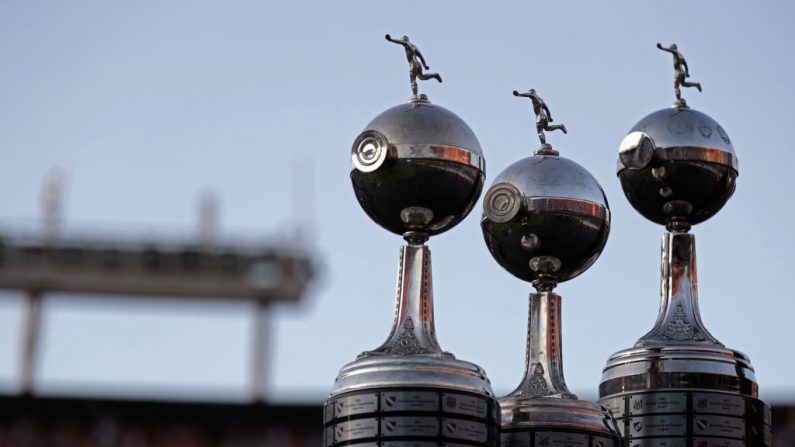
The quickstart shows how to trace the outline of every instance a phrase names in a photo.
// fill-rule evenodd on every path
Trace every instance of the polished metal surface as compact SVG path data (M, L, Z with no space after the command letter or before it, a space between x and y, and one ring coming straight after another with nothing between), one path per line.
M698 307L695 244L695 236L681 232L670 232L663 236L661 298L659 315L652 329L637 341L634 347L612 354L604 369L599 389L601 403L611 410L624 437L624 445L630 447L659 444L685 447L706 445L770 447L771 443L770 407L758 398L758 386L750 359L742 353L726 347L710 334L702 322Z
M339 372L324 410L324 447L442 447L465 446L496 447L499 443L498 405L485 372L478 365L458 359L441 348L435 333L430 250L425 244L431 236L448 230L465 218L479 198L485 175L485 164L477 138L467 124L453 113L428 101L425 95L417 96L416 79L442 79L436 74L423 73L420 65L427 67L421 52L406 38L395 40L386 35L387 39L404 46L411 69L410 73L414 97L407 103L388 109L370 122L355 140L351 152L351 179L356 196L364 211L377 223L392 232L403 236L407 244L401 248L393 326L382 346L362 353ZM352 312L350 326L353 331L358 315Z
M547 273L556 282L566 281L582 273L597 259L605 244L609 233L610 215L607 200L600 186L587 170L575 162L561 156L537 154L514 163L499 174L484 197L484 210L481 226L488 248L497 261L508 271L523 280L532 282L540 278L540 273L528 267L532 259L545 256L552 256L560 260L560 266L556 271ZM528 250L521 243L521 239L529 237L538 242Z
M460 441L474 442L475 446L494 447L498 442L497 403L485 372L475 364L457 359L450 353L442 350L436 338L434 319L430 250L421 242L411 242L401 248L394 322L386 341L378 348L361 353L357 359L343 367L337 377L326 405L324 420L326 447L354 445L365 447L370 443L399 441L413 445L441 446ZM407 221L421 221L425 213L420 209L407 211Z
M767 447L771 446L770 407L758 398L758 386L750 359L742 353L724 346L705 327L699 311L695 237L688 233L692 225L705 221L717 213L733 194L738 173L737 157L727 132L708 115L689 108L681 98L679 86L701 86L687 81L687 66L676 47L664 48L658 44L659 48L673 53L677 73L675 83L677 102L670 108L655 111L638 122L619 145L618 176L626 196L635 209L653 222L665 225L668 231L662 239L660 310L652 329L638 340L633 347L618 352L610 357L604 369L599 389L600 402L611 410L622 433L625 447L657 446L676 447Z
M405 208L420 207L430 210L434 216L422 230L430 235L439 234L455 226L468 215L480 195L485 177L485 163L479 142L469 126L459 117L445 108L426 101L415 101L388 109L370 122L354 142L351 155L352 163L350 175L357 198L367 214L380 225L396 234L403 234L409 229L399 215Z
M568 390L563 374L561 334L561 297L553 292L531 293L530 298L526 359L524 376L520 384L512 393L500 398L502 436L503 442L517 442L521 445L531 445L529 436L526 443L521 442L521 433L530 433L537 438L543 433L561 433L571 429L574 435L587 442L591 436L603 440L605 446L615 445L617 428L608 411L600 405L580 400Z
M653 444L690 446L717 445L769 447L771 443L770 407L758 398L759 389L750 360L744 353L723 346L704 326L699 312L696 267L695 236L682 232L669 232L662 237L662 261L661 302L658 317L652 329L635 343L634 347L617 352L610 357L604 369L599 389L600 403L611 409L624 437L624 445L631 447Z
M645 136L651 139L655 155L662 156L669 160L682 160L701 161L728 165L737 170L737 158L731 141L725 130L710 116L692 108L671 106L653 112L643 118L634 125L620 147L620 164L627 152L636 147L636 143L630 142L640 136ZM674 152L679 148L711 149L723 154L718 157L704 155L698 151L679 153ZM628 168L641 168L645 166L629 163L619 165L619 169Z
M738 162L731 141L723 128L707 115L687 107L671 107L651 113L637 123L621 143L619 151L618 174L625 195L633 207L644 216L656 223L665 225L670 229L686 230L692 225L705 221L717 213L734 193L738 169Z
M389 41L401 45L404 49L406 53L406 57L409 64L409 72L412 91L412 99L414 100L423 98L424 96L418 96L418 90L417 79L424 80L434 79L441 83L443 78L437 73L425 73L422 69L428 70L430 69L425 60L420 50L414 44L410 42L409 37L404 35L401 39L394 39L388 34L384 37Z
M527 93L520 93L514 89L513 95L519 97L526 97L531 99L534 113L536 117L536 130L542 145L536 153L550 154L557 155L557 152L553 150L551 146L547 144L544 132L549 131L561 130L565 134L567 130L564 124L553 125L549 124L554 121L547 105L540 97L532 87Z
M601 187L591 174L583 167L576 162L562 156L542 155L537 155L524 158L505 168L494 180L495 185L504 183L513 184L527 198L557 198L591 202L602 208L607 208L607 199Z
M625 195L633 207L643 216L656 223L665 225L669 230L686 231L692 226L708 219L717 213L733 194L738 173L738 161L731 140L724 128L708 115L690 108L681 97L679 86L694 86L700 89L700 84L684 81L688 75L686 63L674 44L666 49L658 43L658 48L672 53L676 70L675 87L677 99L673 106L653 112L639 121L624 138L620 144L617 171Z
M409 244L402 247L401 251L394 320L390 334L382 346L372 351L363 353L362 356L381 354L443 354L436 337L434 320L430 249L424 245Z
M401 249L393 325L385 342L377 348L361 353L356 360L343 367L335 382L331 396L373 387L407 386L442 387L470 392L480 392L493 397L489 381L482 369L474 364L456 359L452 354L441 349L435 333L430 248L421 244L406 244Z
M603 399L599 401L611 410L622 436L624 447L660 446L699 447L703 446L732 447L768 447L772 445L770 407L758 398L708 390L690 389L630 392Z
M737 351L727 348L708 332L702 321L698 305L695 246L695 237L691 234L674 232L663 235L661 267L662 273L660 310L653 328L636 342L634 347L614 354L608 361L603 373L601 392L607 394L662 388L703 388L745 394L756 398L758 391L753 369L747 356Z
M666 345L673 341L679 343L718 346L724 346L708 332L701 320L698 302L695 237L691 234L683 233L665 233L662 242L662 278L661 301L658 318L652 330L638 340L635 347Z
M377 116L365 126L365 131L372 130L380 132L386 139L389 145L409 147L413 146L430 145L459 148L476 156L483 157L481 147L473 131L460 117L444 107L425 101L418 101L401 104L388 109Z
M560 296L552 292L531 293L529 300L529 310L527 344L524 378L518 387L511 393L500 400L503 401L529 399L549 396L570 399L575 397L567 388L563 374L562 354L561 301Z
M499 442L498 427L496 423L497 406L493 399L481 394L442 389L392 388L380 388L332 396L324 407L324 446L389 447L417 447L496 446Z
M515 276L533 284L537 292L530 295L526 357L523 380L513 392L499 399L501 418L501 445L516 447L545 446L612 447L620 445L618 429L608 410L600 405L579 400L567 388L563 373L561 333L561 299L553 290L558 283L573 278L587 269L601 253L609 234L610 216L608 204L602 189L589 172L575 162L559 156L558 152L545 142L543 130L552 130L548 110L532 88L527 95L533 100L542 147L532 156L521 160L508 167L499 175L486 193L481 227L488 248L498 263Z

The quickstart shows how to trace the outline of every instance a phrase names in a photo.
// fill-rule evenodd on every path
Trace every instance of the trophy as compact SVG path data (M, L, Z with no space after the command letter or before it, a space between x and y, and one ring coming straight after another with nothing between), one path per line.
M394 322L386 340L379 348L364 352L340 370L324 409L324 446L387 447L498 446L497 403L485 372L477 365L457 359L441 349L435 335L430 250L425 244L429 237L453 228L467 216L480 196L485 175L485 165L478 139L465 122L449 110L431 103L426 95L418 95L417 80L442 79L438 74L423 72L429 68L418 48L406 38L394 39L387 35L388 40L404 47L410 66L410 77L413 95L407 103L390 108L373 119L352 144L350 175L356 197L364 210L374 221L389 231L403 236L407 244L401 247Z
M610 213L606 198L599 184L588 171L575 162L563 157L546 142L544 131L559 130L566 132L565 125L550 125L553 120L547 106L532 88L528 93L512 92L517 96L530 98L536 117L536 126L542 145L532 155L517 162L505 169L486 193L481 227L488 249L499 264L515 276L532 284L537 291L529 296L529 317L525 372L522 381L515 391L499 399L501 415L501 446L506 447L554 446L567 447L614 447L619 445L619 434L615 423L607 409L600 405L580 400L567 389L563 374L561 339L561 297L553 291L557 284L578 276L593 264L604 248L610 229Z
M626 197L636 210L651 221L666 226L667 232L662 238L661 301L658 317L652 329L637 341L634 347L618 352L609 358L600 383L600 402L611 409L624 437L624 446L708 447L771 446L770 407L758 398L758 387L749 358L740 352L727 348L709 333L702 322L698 307L695 247L695 238L689 231L691 227L715 215L733 194L738 173L738 162L728 134L713 118L689 107L681 95L680 87L696 87L700 92L701 84L689 81L688 65L675 44L667 48L657 43L658 48L672 54L676 73L674 83L676 99L672 107L653 112L638 122L620 144L617 173Z

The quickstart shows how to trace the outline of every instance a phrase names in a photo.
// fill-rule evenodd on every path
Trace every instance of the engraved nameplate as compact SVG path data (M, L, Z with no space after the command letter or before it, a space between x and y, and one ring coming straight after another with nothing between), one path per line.
M334 427L327 427L325 431L325 446L331 446L334 442Z
M387 441L381 444L382 447L438 447L439 444L436 442L409 441ZM358 445L355 447L359 447Z
M594 436L592 439L592 447L615 447L618 445L617 444L613 439L609 438L598 437Z
M761 443L765 445L770 445L771 443L770 439L772 435L771 431L771 427L767 425L760 421L748 421L748 425L747 440L753 443Z
M630 396L629 409L631 415L662 413L681 413L686 411L686 393L646 393L644 394L637 394Z
M535 435L535 447L588 447L588 435L583 434L556 432L537 432Z
M442 395L442 409L444 412L461 414L482 418L486 418L488 407L487 401L477 397L459 394L448 394L446 393Z
M515 433L501 433L501 447L528 447L530 442L530 432L519 432Z
M745 434L745 420L741 418L730 417L710 415L697 415L693 417L693 430L696 435L717 436L721 436L739 438L743 438Z
M373 437L377 436L378 430L378 420L374 418L367 418L340 423L332 427L334 431L334 438L335 442L349 441L350 440Z
M368 393L344 397L335 400L333 404L334 414L336 418L344 417L354 415L365 413L373 413L377 411L378 407L378 393Z
M410 391L396 391L392 392L382 392L382 412L407 411L438 411L439 407L439 398L437 393L432 392Z
M694 438L694 446L701 447L746 447L746 445L743 441L730 439L710 438Z
M762 401L755 399L749 399L750 403L750 415L749 415L752 419L761 420L768 424L771 424L771 410L769 406L765 405Z
M407 416L403 417L385 417L381 423L382 437L411 436L437 436L439 433L439 426L438 419L431 417L416 417Z
M330 422L334 417L334 407L333 402L327 402L324 407L324 422Z
M685 417L681 415L657 415L653 416L631 417L629 427L629 434L630 438L650 436L684 436L686 432L686 424Z
M625 426L624 421L618 421L617 425L619 433L622 438L625 438L626 436L626 430Z
M478 422L455 419L447 418L442 418L442 432L445 437L467 440L477 442L485 442L488 437L488 429L486 425Z
M625 408L625 402L623 397L618 397L620 398L615 398L603 400L598 403L604 406L610 410L614 418L619 418L624 416Z
M696 413L716 413L728 415L741 416L745 416L745 400L743 397L723 394L709 393L693 393L693 411Z
M665 438L663 439L635 439L630 441L630 447L686 447L685 438Z

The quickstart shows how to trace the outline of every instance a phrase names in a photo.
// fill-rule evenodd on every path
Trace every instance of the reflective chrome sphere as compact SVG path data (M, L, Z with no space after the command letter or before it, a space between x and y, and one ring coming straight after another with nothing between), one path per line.
M610 215L607 200L599 184L587 170L575 162L557 155L537 154L512 164L500 174L486 193L481 226L486 243L492 255L504 268L519 278L529 282L546 279L556 283L566 281L585 271L600 256L609 235Z
M408 231L419 230L431 235L443 232L453 227L466 217L480 196L485 175L485 165L479 143L469 126L455 114L424 99L420 99L388 109L370 122L356 139L352 148L351 178L356 196L366 213L377 223L390 231L402 235Z
M682 228L705 221L718 212L733 194L738 173L737 158L730 140L725 130L709 116L686 106L675 106L653 112L637 123L621 143L619 151L618 173L625 195L634 208L644 216L654 222L667 225L669 229Z

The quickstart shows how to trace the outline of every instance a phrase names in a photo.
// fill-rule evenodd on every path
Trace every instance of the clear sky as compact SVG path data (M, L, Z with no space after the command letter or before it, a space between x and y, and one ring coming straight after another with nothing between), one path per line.
M690 105L716 118L731 136L741 164L736 195L716 217L697 227L701 308L706 327L727 346L746 352L754 362L763 397L776 401L795 398L791 277L794 264L792 143L795 16L792 2L679 1L563 2L402 2L2 1L0 7L0 224L35 227L42 183L49 169L60 165L68 175L64 216L69 226L141 234L194 232L197 195L212 190L220 200L224 233L287 235L296 217L300 218L324 268L323 278L299 307L275 310L269 389L276 400L323 400L341 366L384 340L391 321L400 238L376 226L358 207L348 177L351 142L374 115L409 98L406 62L401 49L383 39L385 33L410 36L445 83L425 82L420 89L467 121L480 140L487 160L487 185L501 170L537 147L529 102L511 97L511 90L535 87L570 134L551 133L549 139L563 154L588 168L604 187L613 213L613 228L604 254L588 272L557 289L564 298L564 358L568 386L585 397L594 397L604 362L611 353L630 346L654 323L658 302L660 228L630 208L614 175L619 141L638 119L673 102L671 57L654 47L676 41L705 92L684 91ZM251 305L240 302L186 302L140 303L114 299L105 303L68 296L48 299L39 386L42 391L84 390L125 395L243 398L247 385ZM528 286L501 269L490 257L479 231L480 203L461 225L432 240L438 337L444 348L485 368L499 394L517 385L523 368ZM16 376L20 306L18 297L7 293L0 301L0 386L11 390Z

